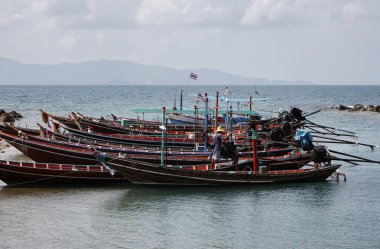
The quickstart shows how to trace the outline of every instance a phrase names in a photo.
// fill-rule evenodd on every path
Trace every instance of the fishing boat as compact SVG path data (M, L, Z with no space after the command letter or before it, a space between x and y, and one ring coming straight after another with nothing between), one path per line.
M260 172L252 171L229 171L201 170L184 169L176 167L164 166L148 163L127 158L122 159L120 158L107 157L102 163L117 171L132 183L136 184L153 185L225 185L262 184L285 183L308 182L324 181L338 169L342 165L331 165L314 168Z
M59 141L52 141L29 135L23 134L19 136L2 131L0 136L11 145L36 162L76 164L80 165L87 164L92 165L98 163L94 155L94 151L98 151L110 155L122 157L127 157L152 163L160 163L162 152L158 150L137 149L86 145L75 143ZM304 165L310 161L310 155L306 154L299 156L281 156L293 150L294 149L278 149L280 150L261 151L257 152L263 165L266 165L272 169L287 169L298 168ZM164 163L168 165L194 165L209 163L209 152L167 151L164 154ZM246 160L251 158L251 152L244 152L239 155L242 160Z
M41 163L8 161L0 160L0 179L8 185L10 186L41 185L47 185L51 186L58 185L91 185L104 186L113 184L128 183L128 182L123 176L116 172L112 175L106 167L102 165L83 165L63 164Z

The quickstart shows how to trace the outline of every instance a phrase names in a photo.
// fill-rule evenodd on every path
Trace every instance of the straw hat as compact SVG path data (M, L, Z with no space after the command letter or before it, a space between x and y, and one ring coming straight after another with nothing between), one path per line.
M224 128L220 126L218 127L217 128L216 132L223 132L226 130L222 129Z

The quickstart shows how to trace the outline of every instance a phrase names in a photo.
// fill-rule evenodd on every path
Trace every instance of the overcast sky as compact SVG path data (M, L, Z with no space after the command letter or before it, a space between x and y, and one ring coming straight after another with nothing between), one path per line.
M217 69L244 76L293 81L304 80L322 84L380 84L380 0L374 0L0 0L0 57L15 59L25 63L36 63L47 64L67 62L79 62L103 58L133 61L145 64L166 66L176 68L200 68Z

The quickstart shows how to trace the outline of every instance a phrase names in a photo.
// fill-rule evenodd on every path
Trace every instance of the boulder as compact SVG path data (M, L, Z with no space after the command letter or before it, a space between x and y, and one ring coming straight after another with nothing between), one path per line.
M375 112L380 112L380 106L376 106L374 109Z
M365 107L361 104L355 104L353 108L355 112L356 111L361 111L365 109Z
M11 123L15 122L15 118L11 115L8 113L2 113L0 116L0 122L13 122Z
M10 111L12 112L7 113L15 119L19 119L24 117L19 113L18 113L15 111Z
M343 105L339 105L338 110L347 110L347 107Z
M375 106L373 105L368 105L367 108L368 111L374 111L375 110Z
M0 115L6 112L5 111L4 109L0 109Z

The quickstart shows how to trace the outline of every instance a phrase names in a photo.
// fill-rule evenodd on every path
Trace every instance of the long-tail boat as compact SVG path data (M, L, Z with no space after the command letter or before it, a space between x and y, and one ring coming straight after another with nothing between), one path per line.
M177 167L163 166L157 164L153 164L126 158L125 159L109 157L105 159L102 163L117 171L134 184L159 185L231 185L254 184L292 183L299 182L307 182L324 181L338 169L342 165L330 165L317 168L290 170L272 171L265 172L243 171L219 171L183 169Z
M135 150L128 151L124 149L75 144L67 142L55 142L32 136L28 136L24 134L20 137L16 135L4 132L0 132L0 137L19 150L33 160L39 162L77 164L98 164L93 153L95 151L106 153L110 155L133 158L139 160L155 163L161 162L161 151ZM277 152L275 150L271 151L261 151L258 153L262 164L266 165L272 169L285 169L298 168L304 165L310 161L310 155L306 154L301 156L289 156L285 157L279 156L275 156ZM209 153L199 152L178 152L173 151L164 153L164 163L170 165L193 165L209 163ZM239 155L243 160L252 158L249 153ZM283 155L284 150L280 150ZM291 151L288 148L287 152Z
M17 130L4 130L0 131L0 137L1 137L8 141L22 141L23 143L32 142L44 144L48 145L73 148L75 149L82 150L94 149L103 152L130 155L136 154L151 155L161 155L162 150L158 147L126 146L111 144L96 144L88 143L82 144L81 141L77 141L73 142L65 140L57 140L53 137L47 138L43 138L25 133L17 133ZM165 155L170 156L192 157L203 156L210 156L210 151L200 151L188 150L181 148L174 149L168 146L165 150ZM259 150L257 151L259 157L265 157L282 156L287 154L296 148L289 146L287 147L272 147L267 149ZM240 157L252 157L252 151L245 150L239 152Z
M0 160L0 180L1 180L10 186L41 185L47 185L51 186L58 185L91 185L105 186L112 184L128 183L127 179L122 176L117 172L113 175L110 174L109 169L102 165L77 165L45 163L23 162L8 161Z
M56 143L60 145L68 146L77 148L88 149L90 146L99 151L114 153L131 154L152 154L157 155L161 154L161 149L157 146L155 147L137 146L114 144L109 141L101 141L93 139L78 137L71 134L64 134L56 132L50 129L46 129L40 126L40 130L27 128L16 127L7 124L4 126L0 125L0 130L8 134L16 135L20 135L20 133L24 133L27 135L31 135L31 139L44 142L45 143ZM290 146L286 143L269 142L264 145L258 145L258 153L259 157L281 156L293 150L293 147L288 147ZM173 148L166 146L165 151L165 156L192 156L190 157L209 156L208 152L190 150L182 148ZM251 157L250 146L250 143L243 148L239 148L241 158L242 157ZM43 139L36 137L36 133L46 138Z

